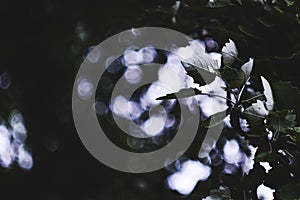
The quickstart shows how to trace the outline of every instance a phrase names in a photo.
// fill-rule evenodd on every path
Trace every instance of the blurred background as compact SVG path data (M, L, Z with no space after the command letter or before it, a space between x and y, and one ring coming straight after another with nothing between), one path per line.
M36 1L1 1L0 3L0 73L6 72L10 83L9 89L0 89L0 115L3 119L7 119L13 109L18 109L23 115L28 134L26 144L32 153L34 162L33 168L28 171L20 169L17 165L13 165L9 168L0 168L0 191L1 199L43 199L47 200L76 199L84 200L103 199L142 199L146 200L163 199L182 199L180 195L173 191L168 190L165 181L169 173L166 169L146 174L128 174L116 171L105 166L91 156L82 144L77 134L72 118L71 99L74 80L80 65L91 46L97 45L107 38L122 31L136 27L155 26L174 29L193 37L203 39L212 38L219 45L214 48L218 51L230 37L237 43L241 58L255 57L254 75L264 74L270 81L281 80L289 80L296 86L300 86L299 76L296 72L299 66L300 48L300 29L299 25L300 17L295 15L299 8L287 7L285 3L277 6L283 13L272 10L266 14L266 10L258 3L253 6L245 3L244 7L236 6L210 8L206 7L206 1L197 0L181 1L176 7L176 1L169 0L163 1L153 0L149 1L133 0L115 1L77 0L67 1L50 0ZM200 199L196 192L191 195L186 199Z

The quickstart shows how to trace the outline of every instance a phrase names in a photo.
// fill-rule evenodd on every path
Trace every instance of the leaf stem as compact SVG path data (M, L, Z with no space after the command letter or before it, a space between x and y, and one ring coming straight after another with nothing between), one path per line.
M260 94L258 95L257 95L248 99L244 100L242 100L242 103L247 102L260 97L263 96L264 96L264 94Z
M214 94L206 93L201 93L198 95L206 95L210 97L217 97L225 99L232 103L234 105L235 105L237 104L230 99L229 98Z

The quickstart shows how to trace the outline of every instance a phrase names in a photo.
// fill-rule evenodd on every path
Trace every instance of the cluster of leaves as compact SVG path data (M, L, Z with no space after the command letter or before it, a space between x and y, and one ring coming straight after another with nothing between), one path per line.
M223 89L227 92L227 96L220 96L213 93L205 93L197 88L184 88L177 92L158 98L165 100L190 97L198 95L207 95L213 98L222 98L227 100L228 104L228 109L210 116L201 123L204 128L211 128L219 124L227 117L229 117L229 122L231 127L234 132L247 140L252 144L259 147L255 159L256 162L269 162L275 171L284 167L291 169L290 173L295 174L299 173L297 167L299 162L300 138L300 127L297 127L296 115L289 107L286 103L286 99L291 97L298 101L300 94L297 89L287 82L277 82L271 85L263 76L259 78L251 76L254 61L251 57L248 62L243 63L241 67L237 64L239 62L238 53L235 43L231 40L222 48L222 65L219 69L206 65L210 62L196 62L182 61L182 65L185 69L188 75L192 77L195 83L201 86L209 84L218 77L224 81L226 85ZM283 182L278 189L277 197L281 199L287 199L286 196L289 195L289 199L295 199L300 197L298 193L294 193L287 192L287 185ZM290 184L292 188L298 187L299 183ZM246 120L246 126L241 123L242 120ZM291 194L295 195L290 198Z

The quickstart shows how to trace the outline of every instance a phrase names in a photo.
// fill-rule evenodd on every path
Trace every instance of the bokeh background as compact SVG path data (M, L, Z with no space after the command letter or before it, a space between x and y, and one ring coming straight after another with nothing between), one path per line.
M78 136L73 122L71 106L71 96L73 84L78 69L90 47L98 44L107 38L122 31L135 27L156 26L174 29L199 39L212 38L221 46L231 37L237 44L241 58L256 57L254 75L264 74L270 81L283 80L289 80L296 86L300 86L300 81L298 72L300 53L300 27L296 12L300 8L288 7L284 4L277 5L283 12L270 11L269 13L258 3L253 6L244 1L244 7L236 6L210 8L206 7L206 1L196 0L182 1L179 9L175 12L173 6L175 1L118 0L102 1L91 0L85 1L78 0L8 1L1 0L0 5L0 73L7 72L11 82L9 89L0 91L0 114L3 119L7 118L13 109L18 109L23 115L28 132L27 145L33 153L34 165L30 171L25 171L14 165L7 169L0 168L0 191L1 199L47 199L51 200L72 199L89 200L98 199L129 200L142 199L146 200L163 199L181 199L180 195L173 191L168 190L165 181L169 173L166 169L146 174L128 174L116 171L105 166L92 157L82 144ZM186 199L200 199L196 192L191 195Z

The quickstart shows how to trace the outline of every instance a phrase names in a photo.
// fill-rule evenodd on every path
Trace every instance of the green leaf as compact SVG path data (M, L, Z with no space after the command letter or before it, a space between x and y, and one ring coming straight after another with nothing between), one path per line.
M263 153L259 153L255 155L255 161L260 162L266 162L264 161L270 162L280 160L282 160L281 156L276 153L270 152L261 152Z
M186 89L182 89L177 92L169 94L168 94L165 96L160 97L155 100L167 100L181 98L189 97L194 96L202 93L201 92L201 91L195 88L184 88Z
M300 94L297 88L292 85L291 82L285 82L279 81L281 82L272 83L273 94L274 96L274 100L277 110L288 110L292 109L297 114L295 115L300 116Z
M246 80L246 76L244 72L242 70L238 70L233 68L228 67L224 67L219 70L220 72L221 77L225 82L227 85L227 89L239 88L240 87L244 84Z
M212 8L218 8L227 7L233 5L230 0L213 0L215 1L210 1L207 3L207 7Z
M267 127L280 132L285 133L290 132L288 131L296 125L296 115L291 113L293 112L290 110L283 110L285 111L281 111L271 112L269 116L268 117L268 122Z
M300 134L300 127L294 127L290 129L294 131L295 131L295 132Z
M300 183L297 184L291 183L284 185L279 188L275 194L276 194L276 199L287 200L299 200L300 196Z
M254 26L249 24L250 25L242 25L238 26L239 30L246 35L250 37L252 37L258 39L264 39L256 34L259 32L255 30Z
M266 102L265 102L267 110L271 111L272 110L273 110L274 105L274 101L271 87L268 81L262 76L261 77L262 83L264 91L265 92L263 92L266 98Z
M218 74L217 72L214 73L202 68L185 62L181 61L181 63L185 69L188 75L192 77L194 79L194 83L200 84L201 85L205 85L210 83L213 82Z
M294 0L283 0L285 1L287 6L290 7L288 6L293 6L294 4Z
M231 110L229 107L227 110L219 112L213 115L212 115L201 123L201 126L205 128L211 128L218 125L223 122L223 121L226 117L231 111Z
M251 57L248 62L246 62L243 66L242 64L241 70L244 72L245 76L246 81L248 78L249 78L252 71L253 65L253 60Z
M271 27L275 25L275 24L271 22L271 21L266 18L262 17L258 17L256 18L258 22L259 22L266 27L270 28Z
M222 51L223 61L224 65L229 66L237 59L238 53L235 43L230 39L228 40L230 41L226 43L224 47L223 45Z
M234 200L231 197L231 193L229 187L225 186L219 186L219 189L211 189L210 192L210 196L206 197L205 200Z

